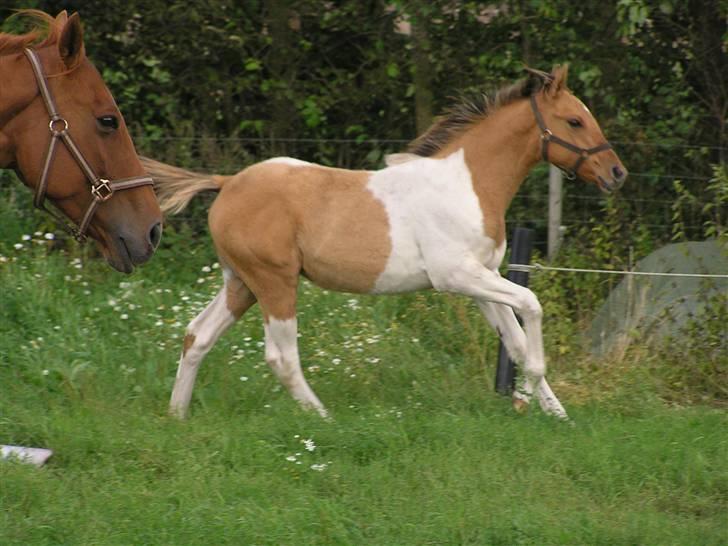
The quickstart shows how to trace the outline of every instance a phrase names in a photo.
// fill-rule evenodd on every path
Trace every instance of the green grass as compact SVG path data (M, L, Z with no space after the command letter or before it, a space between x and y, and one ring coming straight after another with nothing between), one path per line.
M332 423L300 410L265 367L259 311L253 309L216 345L200 371L188 422L171 419L165 413L185 326L220 287L214 259L209 241L176 245L188 235L170 236L152 262L130 277L120 276L71 245L67 253L47 252L42 236L21 242L18 227L0 245L0 443L53 448L55 455L43 469L7 462L0 464L0 544L128 545L253 544L337 545L488 544L718 545L728 543L728 445L726 412L705 406L677 407L663 404L646 367L635 360L615 373L578 358L551 356L551 382L576 423L570 427L533 410L526 416L514 414L508 401L491 393L498 341L467 301L451 296L424 294L375 298L328 293L303 284L300 293L301 354L308 379L335 418ZM302 441L310 439L316 447L310 452Z

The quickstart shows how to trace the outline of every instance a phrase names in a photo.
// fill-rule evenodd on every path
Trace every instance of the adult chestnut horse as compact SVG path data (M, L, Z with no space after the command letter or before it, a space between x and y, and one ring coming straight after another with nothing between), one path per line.
M188 326L171 401L171 412L184 417L200 362L219 336L257 301L263 311L266 361L295 399L325 416L326 411L303 377L297 348L296 295L299 274L328 289L348 292L384 294L431 288L470 296L500 334L512 358L521 365L525 377L514 396L514 404L524 405L535 395L546 412L565 418L567 414L547 383L542 338L542 309L534 293L501 277L498 270L505 253L505 211L529 170L542 159L596 184L607 193L622 185L627 173L588 109L566 88L567 67L556 67L551 74L529 70L529 77L486 98L456 106L410 146L409 153L392 156L386 169L370 172L330 168L289 158L275 158L252 166L233 176L200 175L148 160L144 162L159 188L162 210L179 212L200 190L220 191L209 212L210 228L223 271L224 285L213 301Z
M82 29L78 13L68 17L65 10L55 18L37 10L22 10L20 14L34 19L37 25L35 30L23 35L0 34L0 168L14 169L22 181L35 191L34 205L49 211L81 242L88 235L95 239L109 264L117 270L128 273L151 257L161 237L162 219L151 180L144 172L119 109L99 74L85 55ZM65 225L65 218L53 209L46 209L46 200L52 202L75 226Z

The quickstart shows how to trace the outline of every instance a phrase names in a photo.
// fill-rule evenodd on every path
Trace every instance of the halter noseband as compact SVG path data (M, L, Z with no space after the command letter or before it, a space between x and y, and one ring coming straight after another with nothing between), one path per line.
M86 241L86 232L99 204L110 199L116 191L129 189L146 185L153 185L153 179L147 176L140 176L111 181L98 177L70 136L68 122L58 112L40 61L36 52L31 49L24 50L32 68L42 97L50 117L49 127L52 137L45 158L41 175L35 190L34 203L35 207L45 211L58 220L61 226L73 236L77 241L82 242ZM54 157L57 144L59 140L63 141L71 155L76 161L91 185L90 191L93 198L78 227L69 224L64 217L53 209L47 208L45 204L50 168Z
M600 152L608 150L612 148L611 144L607 142L591 148L582 148L562 139L554 134L547 128L544 120L538 108L536 101L535 96L531 94L530 99L531 106L541 133L542 151L542 156L545 162L551 163L548 157L548 145L552 142L578 154L578 159L570 170L556 165L555 166L563 171L568 179L572 179L576 178L579 169L584 161L590 156Z

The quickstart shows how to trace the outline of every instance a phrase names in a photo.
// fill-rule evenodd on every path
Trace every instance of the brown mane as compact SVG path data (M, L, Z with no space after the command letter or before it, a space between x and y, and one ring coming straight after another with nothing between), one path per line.
M11 17L24 17L34 21L33 28L25 34L17 35L5 33L0 33L0 55L5 55L19 52L28 47L43 47L57 43L64 25L67 19L64 12L62 17L57 19L46 13L39 10L31 9L23 9L15 12Z
M478 122L489 116L494 111L519 99L526 98L549 86L553 80L553 75L542 71L526 68L529 76L515 83L503 87L490 95L483 93L472 98L462 98L459 103L448 109L443 116L437 118L429 129L409 144L406 152L424 157L431 157L444 147L454 138L473 124Z

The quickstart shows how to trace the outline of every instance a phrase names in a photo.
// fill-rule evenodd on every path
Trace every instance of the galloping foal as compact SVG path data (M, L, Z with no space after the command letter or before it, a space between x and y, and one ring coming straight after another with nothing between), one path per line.
M487 98L458 105L409 146L409 153L390 156L386 169L370 172L330 168L290 158L277 158L255 164L232 176L201 175L145 159L145 166L157 184L162 209L173 213L182 210L194 195L205 190L220 191L209 212L209 225L223 271L224 285L216 297L188 326L171 401L171 413L186 416L199 364L221 334L257 301L264 316L265 360L297 401L325 416L326 410L303 376L297 346L296 297L299 274L327 289L359 293L389 294L429 288L469 295L500 334L510 355L521 367L526 377L514 396L514 404L524 405L535 395L545 412L564 418L567 414L545 380L541 306L532 292L501 277L498 270L505 253L505 211L530 168L543 159L610 192L623 184L627 173L587 108L566 87L567 67L556 67L551 74L530 70L527 78ZM524 321L522 329L513 311Z

